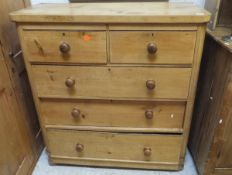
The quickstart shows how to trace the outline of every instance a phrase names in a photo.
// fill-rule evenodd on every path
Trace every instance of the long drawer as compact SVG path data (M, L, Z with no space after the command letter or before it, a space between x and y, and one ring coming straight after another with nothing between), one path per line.
M25 47L24 51L28 58L30 62L58 63L106 63L107 59L106 54L106 31L69 31L65 30L61 31L46 31L40 30L42 31L24 31L23 40Z
M42 99L40 104L41 108L41 113L43 118L46 125L51 125L82 126L103 127L113 130L139 131L146 132L181 132L183 128L183 122L185 110L185 103L179 102L150 102L112 101L80 100L62 100Z
M135 98L150 99L159 98L182 99L187 99L191 72L191 68L165 68L143 67L108 67L68 66L45 66L33 65L32 70L33 76L38 96L42 97L77 98L111 98Z
M110 31L110 59L112 63L129 63L152 64L192 64L194 54L196 38L196 31Z
M62 163L63 162L70 160L78 164L82 164L95 165L94 162L101 162L100 165L103 166L110 162L112 167L114 162L125 162L124 168L128 163L133 163L138 168L146 163L150 168L154 168L152 166L159 164L160 165L178 165L179 161L181 146L183 137L180 135L137 134L119 133L99 132L85 131L63 130L56 130L50 129L47 133L49 144L48 148L51 156L51 158L59 158L63 159Z

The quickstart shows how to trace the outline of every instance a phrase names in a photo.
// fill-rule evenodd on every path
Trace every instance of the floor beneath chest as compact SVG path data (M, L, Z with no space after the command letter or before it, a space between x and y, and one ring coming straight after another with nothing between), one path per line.
M36 166L32 175L197 175L197 174L193 161L189 152L187 152L184 169L183 170L178 172L160 171L151 171L137 170L119 169L99 168L80 167L76 166L50 166L48 163L47 155L45 151L44 150Z

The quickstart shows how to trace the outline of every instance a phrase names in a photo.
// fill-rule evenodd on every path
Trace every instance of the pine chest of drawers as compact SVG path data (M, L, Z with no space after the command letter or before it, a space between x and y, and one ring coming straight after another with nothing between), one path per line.
M12 13L11 18L17 25L34 98L50 160L51 163L117 167L178 170L182 168L185 155L194 100L206 24L211 16L206 11L199 9L191 4L149 3L78 3L76 4L44 4Z

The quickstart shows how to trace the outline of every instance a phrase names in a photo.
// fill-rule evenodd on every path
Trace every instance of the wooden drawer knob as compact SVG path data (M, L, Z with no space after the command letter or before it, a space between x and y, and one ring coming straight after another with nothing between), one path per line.
M146 83L146 87L150 90L156 89L155 88L156 85L154 80L147 80Z
M81 113L79 109L75 108L73 108L71 112L72 117L77 118L79 117Z
M69 79L68 77L65 81L65 85L69 88L70 88L74 87L75 83L75 79L69 77Z
M147 156L151 156L152 152L152 149L149 147L145 147L143 151L144 151L144 155Z
M68 43L64 42L62 42L59 47L60 52L64 54L67 54L71 49L70 45Z
M153 111L151 110L146 110L145 113L145 117L148 119L152 119L153 117Z
M147 50L149 54L155 54L156 53L158 49L156 44L154 43L149 43L147 46Z
M84 148L85 147L81 144L77 144L76 147L76 151L79 152L83 152Z

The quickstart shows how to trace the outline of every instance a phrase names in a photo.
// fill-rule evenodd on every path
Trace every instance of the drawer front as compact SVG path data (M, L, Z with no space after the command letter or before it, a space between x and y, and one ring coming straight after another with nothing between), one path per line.
M137 67L92 67L82 66L78 67L72 66L43 66L33 65L32 70L35 84L38 92L37 91L39 97L83 98L87 99L98 98L143 98L147 99L160 98L170 98L187 99L191 70L190 68L157 68L149 67L151 68Z
M182 135L166 135L144 134L131 134L100 132L84 131L62 130L52 130L54 129L48 131L49 149L51 156L60 156L70 158L82 159L86 159L90 160L92 159L103 160L110 159L108 160L129 161L147 162L162 163L178 163L180 154L182 139Z
M52 100L46 99L41 101L41 107L42 117L44 118L45 124L50 125L84 126L111 127L113 127L112 129L118 129L114 127L121 127L140 131L142 130L150 132L154 131L167 132L177 132L182 130L183 121L185 109L185 103L169 102L137 102L109 101L83 100Z
M106 54L106 32L102 31L25 31L23 34L23 41L25 45L25 49L24 51L27 55L30 62L34 62L57 63L106 63L107 59Z
M183 32L173 31L110 31L110 59L112 63L133 63L156 64L192 64L196 39L196 32L190 31Z

